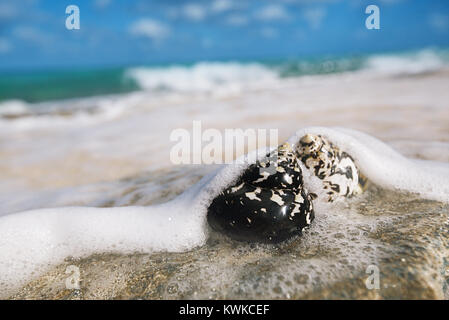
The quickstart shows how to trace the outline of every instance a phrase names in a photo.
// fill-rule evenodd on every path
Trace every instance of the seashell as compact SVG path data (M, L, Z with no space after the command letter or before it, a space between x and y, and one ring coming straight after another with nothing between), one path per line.
M295 148L287 143L283 144L264 158L251 165L240 175L235 184L222 191L212 202L208 209L207 219L212 228L237 240L265 242L277 242L285 240L295 235L301 235L314 219L313 200L317 198L316 194L310 193L305 189L300 162L317 177L322 180L325 197L327 201L331 202L355 195L362 192L367 186L367 180L360 172L351 156L320 135L308 134L302 137Z
M314 215L311 197L303 187L303 179L299 161L290 145L285 143L269 154L263 159L251 165L244 171L235 184L222 191L212 202L208 209L208 222L213 229L221 232L237 240L264 242L277 242L285 240L295 235L300 235L310 224L314 220Z
M312 170L314 175L323 181L323 186L328 202L332 202L347 197L351 197L362 192L367 188L367 180L360 172L351 156L345 152L320 135L307 134L300 139L296 151L296 155L304 164L306 168Z

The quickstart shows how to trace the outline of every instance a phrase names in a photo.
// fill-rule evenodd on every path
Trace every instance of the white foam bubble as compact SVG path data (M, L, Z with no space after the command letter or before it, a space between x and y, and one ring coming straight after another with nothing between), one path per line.
M221 190L222 186L230 183L243 169L245 165L225 166L217 172L206 177L174 200L161 205L146 207L124 207L110 208L70 207L34 210L7 215L0 218L0 286L4 294L10 292L35 275L43 272L53 265L61 262L68 256L79 257L98 252L118 252L123 253L168 251L173 252L184 251L201 245L205 242L207 234L205 218L207 207L213 197Z
M43 209L11 214L0 218L0 286L4 295L31 278L47 270L50 266L61 262L67 256L81 257L97 252L119 252L123 253L140 252L171 251L175 252L189 250L204 244L207 237L206 216L207 208L211 201L222 189L231 184L247 165L243 164L235 164L221 167L168 203L146 207L99 208L77 207ZM415 192L426 198L449 202L449 164L410 160L400 155L388 146L376 139L360 132L339 128L334 129L315 127L301 129L288 140L295 144L306 132L324 135L343 150L352 155L362 172L373 182L385 188ZM256 152L252 152L248 158L250 163L255 161Z
M396 75L401 74L417 74L435 71L448 66L447 56L447 52L429 49L425 49L413 53L405 54L384 54L371 56L365 63L365 68L370 71L387 74L392 74Z
M177 92L212 92L215 94L221 94L238 93L246 86L256 83L260 85L264 85L275 82L279 79L277 72L259 63L252 63L246 64L234 62L202 62L191 66L173 66L166 68L154 68L140 67L128 69L125 75L137 81L140 87L146 90L165 90Z
M357 165L366 177L374 183L385 188L417 193L426 198L445 202L449 202L449 164L434 161L414 160L409 159L403 156L384 143L364 133L354 130L342 128L333 128L309 127L298 131L289 141L295 143L307 132L312 133L321 134L327 137L334 143L353 157Z
M161 251L166 250L176 252L190 249L203 243L206 236L201 211L195 212L194 207L181 209L186 206L177 200L163 205L148 207L93 208L81 207L73 207L54 209L43 209L5 216L0 223L0 232L2 236L0 243L1 260L0 265L0 283L7 286L2 291L16 287L31 277L33 273L40 273L46 270L52 265L63 261L66 256L80 257L96 252L119 252L124 253Z
M19 114L23 114L29 112L28 104L26 102L19 100L5 100L7 101L0 102L0 116L5 115L7 116Z

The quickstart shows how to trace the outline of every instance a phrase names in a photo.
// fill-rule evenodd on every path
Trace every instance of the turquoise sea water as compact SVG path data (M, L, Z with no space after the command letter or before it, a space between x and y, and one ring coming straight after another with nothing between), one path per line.
M0 74L0 100L18 99L28 102L38 102L50 100L129 92L140 89L139 83L132 78L125 75L128 68L114 68L110 69L76 70L20 72L15 73L11 72ZM280 77L287 77L311 74L318 74L338 72L358 69L362 66L363 58L341 59L334 59L330 60L321 58L299 61L295 60L279 61L260 61L256 62L278 73ZM171 66L140 66L150 69L163 69ZM187 69L193 68L196 64L175 65ZM243 65L251 62L237 62ZM231 62L219 62L225 64Z
M0 100L20 99L29 102L38 102L50 100L100 95L114 93L121 93L128 92L139 89L138 85L131 79L127 79L123 77L123 68L116 69L69 71L45 71L9 73L0 74Z
M179 91L203 89L205 82L208 88L236 82L240 83L245 82L257 81L261 78L274 77L281 78L320 74L328 74L369 69L380 71L415 72L423 72L438 68L449 63L449 50L437 49L424 49L420 51L338 57L316 57L304 59L283 59L268 61L251 61L201 62L189 64L179 64L159 66L140 66L115 68L48 71L40 71L0 72L0 101L13 100L19 100L31 103L54 100L124 93L142 89L151 90Z

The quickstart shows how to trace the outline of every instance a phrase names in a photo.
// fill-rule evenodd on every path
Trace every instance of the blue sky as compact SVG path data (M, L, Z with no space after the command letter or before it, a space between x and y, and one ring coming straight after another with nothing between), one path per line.
M413 49L431 46L449 47L449 1L445 0L287 0L146 0L67 0L0 0L0 69L57 68L68 68L76 66L115 66L139 64L185 62L205 60L295 58L319 55L336 55ZM380 7L381 30L367 30L365 26L365 7L371 3ZM65 25L66 16L65 8L72 3L80 8L81 30L66 30Z

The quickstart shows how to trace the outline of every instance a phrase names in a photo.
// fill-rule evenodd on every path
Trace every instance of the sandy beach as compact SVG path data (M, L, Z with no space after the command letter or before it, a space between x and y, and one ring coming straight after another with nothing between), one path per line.
M166 169L174 169L169 158L170 150L175 143L168 140L172 131L180 127L192 131L192 121L201 121L203 129L214 128L221 130L228 128L273 128L279 130L279 141L285 140L299 128L316 125L329 127L340 126L360 130L392 145L404 155L425 159L448 161L447 145L449 138L448 126L449 112L447 105L448 98L449 70L443 70L435 73L412 76L373 76L362 74L349 74L288 79L263 88L250 89L237 93L232 92L225 95L193 94L168 96L159 98L145 93L135 93L107 98L107 110L87 115L82 111L66 117L51 115L3 120L0 128L2 181L8 181L8 188L11 193L16 184L21 192L28 190L36 192L65 187L78 187L89 184L115 181L150 171ZM19 210L19 208L2 209L2 214ZM11 198L5 193L5 199Z
M286 139L300 128L309 126L342 127L356 129L377 138L408 158L449 163L449 70L443 68L437 71L417 74L376 74L361 72L285 79L262 86L248 86L227 92L176 94L157 96L145 92L103 97L106 108L95 108L93 112L78 110L69 115L49 114L0 119L0 215L12 215L17 212L33 209L72 206L102 207L147 206L169 201L190 188L203 177L216 169L213 165L173 165L168 157L173 144L169 139L170 133L177 128L192 129L192 120L201 121L203 128L254 128L279 129L280 142ZM2 284L2 298L61 299L105 299L248 298L279 299L312 298L419 298L448 299L449 210L447 203L427 200L416 195L372 185L363 195L326 210L316 217L315 225L306 236L278 245L256 245L234 242L210 230L207 241L202 245L180 253L161 252L152 254L140 252L123 254L100 252L87 256L66 258L64 262L54 261L25 280ZM382 287L378 290L366 290L366 267L371 264L378 265L382 275ZM66 267L74 264L81 269L81 290L69 290L65 288Z

